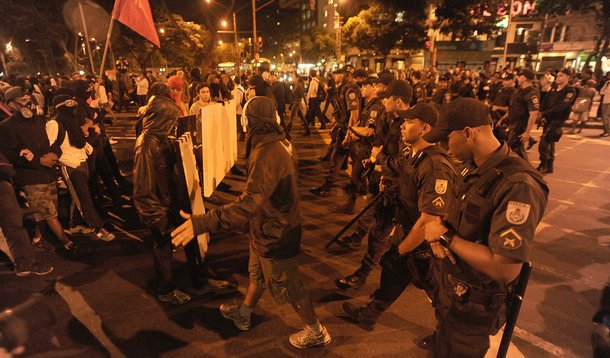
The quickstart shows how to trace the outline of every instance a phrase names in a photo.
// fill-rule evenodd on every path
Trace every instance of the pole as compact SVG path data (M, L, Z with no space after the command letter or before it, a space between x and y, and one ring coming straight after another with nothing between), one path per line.
M513 3L514 0L510 0L510 7L508 11L508 23L506 31L506 35L503 53L503 61L501 65L506 66L507 57L508 39L511 22L512 13Z
M355 223L382 197L383 193L380 193L375 196L367 206L347 224L343 227L341 231L334 236L333 239L326 243L325 248L327 249L334 243Z
M253 47L254 49L255 67L257 63L258 65L259 56L258 39L257 34L256 7L256 0L252 0L252 5L253 27L253 42L254 40ZM255 71L256 73L256 68Z
M114 17L111 17L111 19L108 30L102 58L100 66L99 78L99 82L101 83L104 70L105 62L110 44L114 21Z
M78 4L79 6L79 10L83 27L84 29L85 36L85 40L89 57L92 74L96 75L95 74L95 70L94 65L93 58L90 45L88 32L84 16L84 14L81 1L80 0Z
M2 63L4 72L5 77L6 76L10 75L9 74L5 58L4 54L2 50L0 50L0 59Z
M340 16L337 9L335 9L336 19L337 17L335 33L336 33L336 55L335 53L337 65L338 63L339 65L341 54L341 23Z
M234 35L235 55L235 61L237 75L240 75L240 60L241 58L238 43L237 27L236 20L236 12L233 12L232 17L233 15L233 29Z

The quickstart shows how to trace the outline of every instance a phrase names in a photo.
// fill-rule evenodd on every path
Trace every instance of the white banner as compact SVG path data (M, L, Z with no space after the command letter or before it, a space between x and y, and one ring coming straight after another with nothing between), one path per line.
M237 145L236 104L234 100L220 104L215 104L202 108L201 119L201 124L202 128L198 129L202 134L203 179L203 191L205 197L210 197L217 186L223 179L237 160Z

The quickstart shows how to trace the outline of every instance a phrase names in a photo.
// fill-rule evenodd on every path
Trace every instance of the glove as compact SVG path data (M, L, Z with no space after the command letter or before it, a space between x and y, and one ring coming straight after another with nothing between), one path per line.
M396 245L392 245L390 249L381 257L380 263L383 269L388 272L392 272L396 270L401 262L402 262L403 256L399 255L398 248Z

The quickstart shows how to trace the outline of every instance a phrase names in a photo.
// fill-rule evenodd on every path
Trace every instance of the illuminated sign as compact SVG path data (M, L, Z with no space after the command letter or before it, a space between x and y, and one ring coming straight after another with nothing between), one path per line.
M498 16L503 17L509 15L509 8L511 17L526 16L534 15L535 7L536 3L535 0L512 0L512 8L510 3L506 2L497 6L480 5L470 11L471 15L475 16L477 15L485 17L490 17L494 13Z

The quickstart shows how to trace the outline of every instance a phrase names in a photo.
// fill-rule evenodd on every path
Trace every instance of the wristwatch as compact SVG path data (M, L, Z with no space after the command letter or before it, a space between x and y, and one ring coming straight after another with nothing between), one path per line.
M448 229L446 232L439 237L439 242L443 247L448 248L449 248L453 240L456 233L453 229Z

